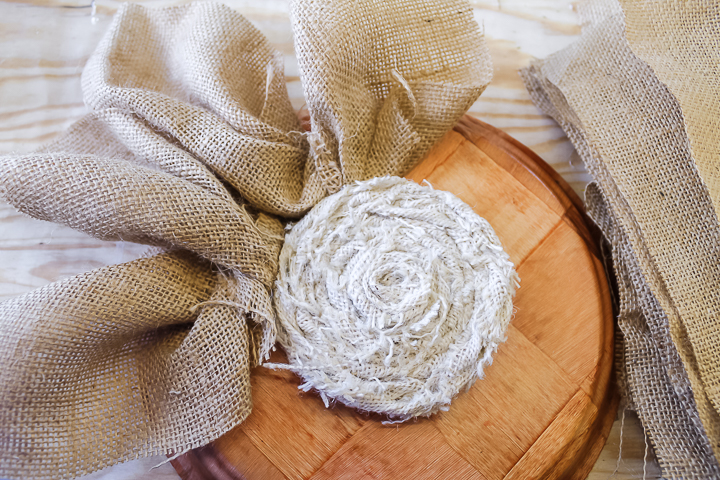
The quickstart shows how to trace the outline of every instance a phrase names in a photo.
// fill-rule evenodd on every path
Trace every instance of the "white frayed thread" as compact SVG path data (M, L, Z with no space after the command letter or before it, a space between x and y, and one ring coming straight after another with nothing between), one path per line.
M606 479L608 480L615 476L619 470L621 462L622 456L623 436L626 411L627 407L623 405L621 420L619 447L618 456L615 469L611 475Z
M272 62L269 62L266 67L266 75L265 96L263 105L260 117L261 119L265 118L265 111L268 105L269 100L275 75L274 67Z
M306 137L312 151L317 158L323 155L328 152L327 151L326 145L322 137L319 133L315 132L308 132Z
M151 467L149 471L151 471L160 467L174 460L183 455L191 450L192 450L192 448L188 448L188 449L182 451L168 458L162 462L152 467Z
M647 474L646 467L647 469L647 466L648 444L647 435L644 435L645 447L644 455L643 460L643 480L646 480Z
M403 87L412 106L413 113L411 118L415 117L417 113L418 105L416 98L408 82L407 81L396 68L393 68L391 72L392 77Z
M452 194L424 187L397 177L383 177L353 184L322 201L288 232L279 260L279 275L273 292L278 322L278 340L287 352L290 365L274 364L265 366L291 370L304 377L303 390L314 389L324 398L331 398L361 410L383 413L399 421L445 409L455 395L469 387L488 366L499 344L505 340L505 333L512 314L512 297L519 282L513 266L490 225Z

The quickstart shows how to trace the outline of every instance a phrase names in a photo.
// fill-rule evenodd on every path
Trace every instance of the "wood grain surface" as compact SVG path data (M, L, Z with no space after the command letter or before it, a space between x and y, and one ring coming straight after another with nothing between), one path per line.
M83 66L109 24L111 17L121 2L112 0L96 0L93 7L89 0L15 0L0 2L0 153L27 152L55 137L86 112L80 87L80 76ZM581 195L590 178L571 144L557 124L534 107L516 71L535 57L541 58L569 45L579 37L580 28L573 0L475 0L470 3L485 34L494 62L494 80L470 111L472 115L508 132L541 157ZM146 247L120 242L101 242L67 228L34 220L19 214L6 204L0 203L0 300L28 292L47 283L95 268L138 258ZM645 451L645 437L635 416L629 412L621 430L621 420L616 420L607 443L588 478L594 480L642 478L645 456L647 478L659 478L658 464ZM289 94L296 109L304 104L289 20L289 0L223 0L250 19L284 55ZM169 464L150 470L165 458L153 457L106 469L85 479L145 479L178 478ZM182 4L188 0L141 0L148 8Z
M501 346L484 378L454 400L447 412L399 425L383 425L380 415L364 415L338 404L328 410L317 396L297 391L303 380L291 373L258 368L252 374L254 410L243 424L210 445L175 459L173 464L184 480L206 480L223 477L235 479L353 479L372 478L457 479L555 479L586 478L599 454L615 418L618 398L610 381L613 362L613 318L611 296L597 244L597 234L583 215L581 202L569 186L536 155L499 130L471 117L465 117L407 177L419 183L427 181L435 188L453 192L491 223L522 280L514 302L515 312L506 343ZM274 360L286 361L280 354Z

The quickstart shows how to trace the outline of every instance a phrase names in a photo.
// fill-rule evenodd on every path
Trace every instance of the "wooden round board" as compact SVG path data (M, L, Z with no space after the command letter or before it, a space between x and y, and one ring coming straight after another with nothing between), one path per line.
M381 416L363 414L339 404L327 408L316 394L299 392L300 378L289 372L257 368L252 373L253 412L244 423L211 444L172 460L182 479L441 479L528 479L585 478L599 455L616 414L617 398L610 380L613 361L613 319L610 292L593 230L583 212L582 202L562 179L533 152L499 130L467 116L406 177L418 182L429 181L435 189L450 190L491 223L522 279L515 301L516 313L508 331L508 341L500 347L484 378L452 401L449 411L402 424L383 425ZM278 352L272 361L285 361L283 354Z

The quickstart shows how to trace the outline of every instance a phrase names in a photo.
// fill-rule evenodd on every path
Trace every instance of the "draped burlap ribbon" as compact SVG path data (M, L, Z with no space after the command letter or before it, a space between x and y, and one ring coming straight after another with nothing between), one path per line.
M595 178L586 195L588 208L612 245L620 296L620 379L632 408L636 409L657 454L664 476L674 478L720 478L720 316L720 226L718 219L720 144L720 8L716 2L673 0L636 2L611 0L595 0L581 5L580 11L585 24L581 41L521 72L534 101L562 125Z
M304 133L287 97L281 56L247 20L223 6L207 2L154 11L135 5L124 5L82 74L84 98L91 111L61 138L35 154L0 159L0 196L26 214L75 227L101 239L130 241L162 246L164 253L70 278L0 305L0 478L71 478L124 460L157 453L176 453L208 443L244 420L251 410L249 368L274 345L275 325L269 292L276 273L278 252L283 238L282 220L299 218L324 196L355 180L403 172L416 163L477 98L491 78L490 60L469 6L462 0L395 0L391 1L299 0L291 6L295 41L312 129Z

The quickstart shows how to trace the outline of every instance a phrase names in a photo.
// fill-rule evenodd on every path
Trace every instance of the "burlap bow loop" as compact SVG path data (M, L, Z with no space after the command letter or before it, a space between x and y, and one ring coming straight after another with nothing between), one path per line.
M287 94L282 56L252 24L228 8L208 1L155 11L133 4L123 5L82 74L82 88L90 113L37 153L0 159L0 197L31 216L71 226L103 240L121 240L161 246L166 252L70 278L0 305L0 316L0 478L68 478L139 456L180 452L206 444L243 421L251 411L249 366L266 356L275 341L275 316L270 300L286 220L298 219L327 194L352 181L403 172L416 163L471 105L489 82L491 71L487 50L467 4L461 0L329 1L300 0L291 6L295 40L312 129L305 135Z

